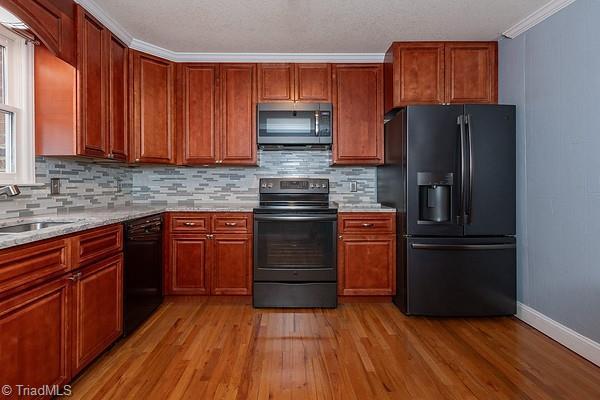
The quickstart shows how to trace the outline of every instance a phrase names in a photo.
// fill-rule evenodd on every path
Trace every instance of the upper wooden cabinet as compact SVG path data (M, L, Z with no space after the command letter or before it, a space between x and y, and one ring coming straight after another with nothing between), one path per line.
M387 51L385 61L385 108L386 112L393 108L414 104L471 103L497 103L497 42L394 42Z
M183 164L215 164L219 159L219 120L218 116L219 100L219 93L218 78L219 68L217 64L183 64L178 66L178 122L181 127L178 131L179 135L179 162Z
M36 154L43 156L84 156L88 157L125 160L127 155L127 87L128 83L127 62L127 47L122 43L107 29L81 7L77 5L76 12L78 48L76 68L55 56L45 46L36 46L34 65L35 99Z
M169 164L175 162L175 129L174 125L175 105L175 64L167 60L136 51L130 51L130 58L133 88L132 97L132 158L134 162L163 163Z
M375 165L383 163L383 66L379 64L339 64L334 66L333 79L334 131L333 144L333 164L352 164Z
M54 54L71 65L76 66L76 39L74 9L74 4L72 0L0 0L0 6L8 10L24 22L41 42Z
M274 64L264 63L258 65L258 102L290 101L313 102L331 102L331 64L296 64L284 63Z
M220 132L220 157L219 164L256 165L257 160L256 127L256 64L220 64L220 115L221 119Z
M126 160L128 153L128 135L129 137L128 121L128 47L114 35L111 32L109 39L107 52L109 60L108 79L109 79L108 96L108 111L109 115L108 122L108 145L109 157L120 160Z
M78 61L78 115L80 119L78 140L78 154L96 157L104 157L108 154L107 125L107 90L108 86L107 73L107 65L108 59L107 48L105 44L107 32L106 28L82 8L78 6L77 15Z
M497 74L498 70L497 63L497 42L458 42L445 44L445 97L446 103L497 103Z
M399 43L390 47L386 55L385 74L386 83L385 90L385 109L389 110L395 105L405 104L444 103L444 44L437 42L432 43Z
M316 102L331 102L331 64L295 64L295 95L294 99L297 101Z
M258 65L258 102L279 101L294 101L294 65L289 63L283 64L273 64L263 63Z

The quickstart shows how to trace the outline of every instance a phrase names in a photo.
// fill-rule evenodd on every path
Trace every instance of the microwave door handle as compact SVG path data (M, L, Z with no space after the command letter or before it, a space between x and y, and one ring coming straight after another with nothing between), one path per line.
M315 111L315 136L319 136L319 111Z

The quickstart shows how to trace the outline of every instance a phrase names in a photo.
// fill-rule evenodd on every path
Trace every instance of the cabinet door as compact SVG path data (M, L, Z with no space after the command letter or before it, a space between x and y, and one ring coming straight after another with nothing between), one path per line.
M290 101L294 100L294 68L293 64L269 64L263 63L258 65L258 99L260 102L271 101Z
M386 64L386 103L385 107L386 112L395 107L400 107L412 104L438 104L444 102L444 44L439 42L424 42L420 43L396 43L388 50Z
M59 385L66 384L70 378L68 357L69 351L68 320L69 316L68 301L68 282L64 277L45 285L28 291L0 302L0 372L0 383L10 385L14 388L18 384L33 387L41 387L45 385Z
M108 31L94 18L79 6L77 10L78 46L78 72L77 76L79 91L78 112L79 116L78 133L78 153L85 156L104 157L108 155L107 142L107 113L106 90L107 75L106 62L107 58L105 40Z
M73 345L72 362L74 375L91 362L121 335L122 329L123 259L121 254L85 268L81 271L81 275L75 282L73 286L73 308L72 313Z
M218 97L217 88L218 64L185 64L180 67L180 95L181 102L180 112L181 134L182 164L215 164L218 158L218 117L217 113Z
M391 295L395 293L396 250L395 235L365 236L344 235L338 242L338 294L343 295Z
M469 42L459 43L446 43L445 48L446 77L445 90L446 103L497 103L497 42Z
M167 293L172 294L201 295L209 295L209 285L208 266L210 262L209 240L206 235L184 235L171 235L168 263L167 284Z
M250 295L252 292L252 264L253 249L252 235L241 235L226 234L222 235L214 235L212 246L213 257L212 268L212 279L211 294L220 295Z
M256 64L221 64L220 69L221 93L221 106L220 110L221 120L220 163L231 164L256 165L256 154L257 150L256 139Z
M109 100L108 109L109 117L108 128L109 132L108 136L109 140L108 146L109 158L123 160L127 160L128 132L128 47L112 34L108 34L108 41L109 73L108 88L108 96Z
M335 122L334 127L333 158L334 164L380 164L383 160L383 119L382 64L351 64L349 65L336 65L334 71L334 94L333 98Z
M331 64L295 64L295 100L299 101L314 102L331 102Z
M175 72L173 63L163 59L135 51L133 55L133 74L134 84L133 101L134 105L133 122L134 160L138 162L163 163L174 163L174 88Z

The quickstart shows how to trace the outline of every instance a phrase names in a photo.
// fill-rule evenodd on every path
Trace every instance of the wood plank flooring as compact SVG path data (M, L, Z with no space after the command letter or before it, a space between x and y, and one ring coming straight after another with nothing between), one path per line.
M186 297L168 299L155 315L131 337L122 341L87 370L73 386L74 399L342 399L346 400L387 399L600 399L600 369L514 318L486 319L435 319L406 317L391 304L345 304L334 310L258 310L238 299L225 298Z

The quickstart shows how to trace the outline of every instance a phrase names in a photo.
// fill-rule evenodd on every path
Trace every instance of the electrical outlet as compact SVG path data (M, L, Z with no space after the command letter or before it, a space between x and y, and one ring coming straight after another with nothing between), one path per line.
M350 186L350 191L353 192L357 192L358 190L358 182L356 181L351 181Z
M61 187L60 178L51 178L50 183L50 194L53 195L60 195Z

